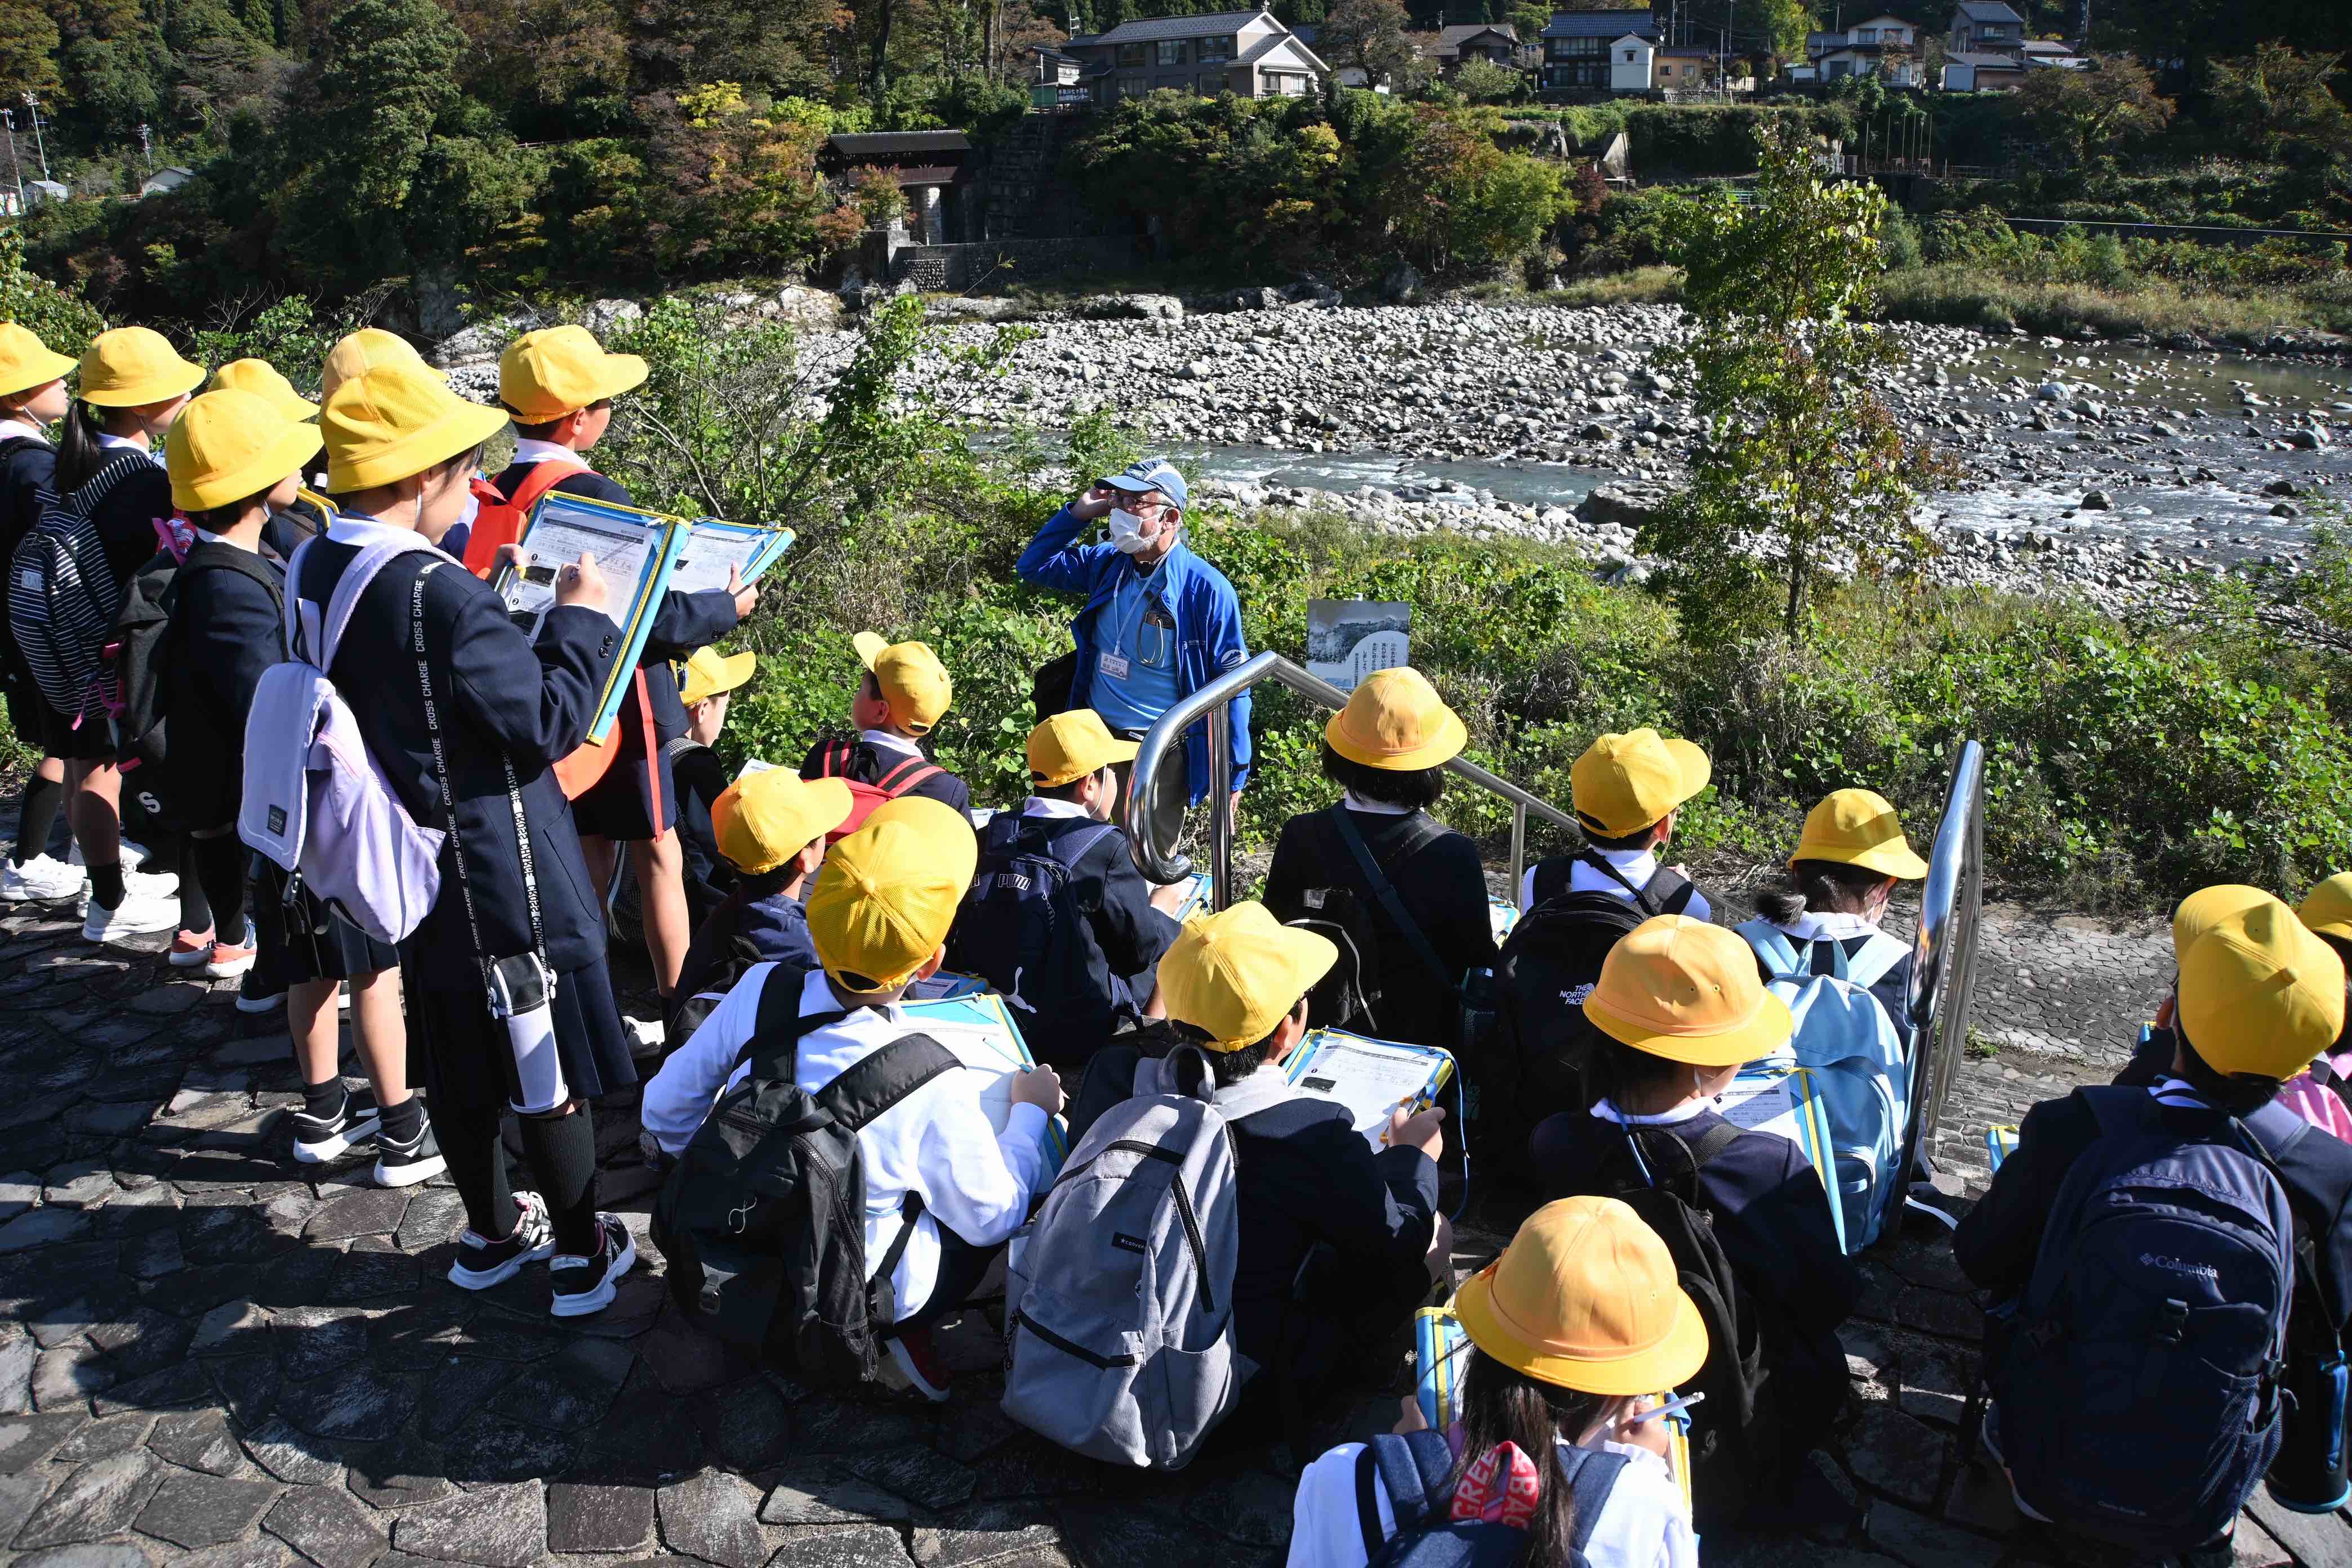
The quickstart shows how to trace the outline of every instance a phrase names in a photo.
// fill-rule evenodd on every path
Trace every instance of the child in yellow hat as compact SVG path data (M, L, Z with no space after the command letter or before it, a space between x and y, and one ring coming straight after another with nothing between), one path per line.
M1675 1258L1632 1208L1609 1197L1578 1196L1549 1203L1525 1221L1500 1258L1463 1285L1454 1304L1468 1345L1457 1372L1462 1416L1452 1433L1430 1433L1412 1397L1395 1434L1368 1445L1346 1442L1323 1455L1302 1472L1294 1513L1293 1562L1356 1568L1367 1562L1360 1507L1366 1482L1385 1538L1485 1519L1522 1528L1528 1539L1517 1562L1528 1568L1560 1568L1580 1559L1596 1568L1697 1568L1699 1548L1681 1485L1667 1468L1668 1421L1644 1417L1658 1395L1696 1376L1708 1356L1708 1333L1697 1305L1679 1285ZM1417 1516L1385 1484L1385 1461L1446 1477Z
M1711 903L1679 867L1662 867L1660 858L1671 839L1680 807L1705 789L1711 778L1711 762L1700 748L1688 741L1666 738L1646 726L1628 732L1601 734L1571 765L1571 804L1585 835L1585 847L1577 853L1546 857L1523 874L1517 899L1523 912L1567 892L1595 891L1636 903L1645 914L1669 913L1710 919Z
M1326 724L1320 755L1322 772L1344 792L1336 805L1290 819L1280 831L1267 874L1264 900L1280 921L1304 922L1341 938L1341 960L1318 995L1318 1022L1391 1040L1455 1049L1459 1042L1464 977L1468 971L1493 968L1496 956L1482 863L1475 844L1428 815L1440 797L1444 765L1466 744L1466 727L1419 671L1401 667L1369 675ZM1406 920L1397 920L1382 892L1391 893Z
M12 561L16 546L31 529L52 486L57 457L47 432L70 411L72 400L63 378L77 368L73 358L53 352L28 330L14 322L0 322L0 563ZM46 752L20 793L16 842L0 871L0 902L58 902L79 896L84 880L81 871L47 851L65 795L65 763L61 753ZM7 718L16 737L30 749L44 749L48 731L46 705L31 670L24 665L7 616L0 614L0 684L5 684Z
M737 884L735 868L715 841L711 812L730 781L714 747L724 729L733 691L750 683L758 667L757 655L748 650L727 656L707 646L687 657L677 678L687 722L685 731L664 743L677 799L677 831L690 931L699 935L716 908ZM674 1006L685 995L683 969L670 998Z
M919 640L891 643L873 632L859 632L852 642L864 670L848 710L852 733L824 736L813 745L798 770L803 778L841 777L859 786L861 795L919 795L936 799L961 812L971 811L971 792L965 781L934 763L926 739L953 704L953 681L934 651Z
M1910 1038L1907 994L1913 958L1911 947L1880 931L1897 882L1924 879L1929 868L1910 847L1894 806L1882 796L1864 788L1833 791L1809 812L1799 843L1787 862L1788 882L1758 896L1759 917L1735 928L1755 947L1768 981L1786 970L1775 966L1793 953L1811 974L1827 973L1831 960L1813 952L1823 942L1836 944L1853 984L1869 990L1902 1042Z

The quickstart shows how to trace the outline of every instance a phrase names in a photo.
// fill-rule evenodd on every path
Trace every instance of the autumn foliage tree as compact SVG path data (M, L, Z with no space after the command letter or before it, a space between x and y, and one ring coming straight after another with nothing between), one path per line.
M2126 56L2097 55L2084 70L2042 69L2030 71L2018 90L2019 104L2029 119L2072 155L2075 168L2083 168L2123 141L2160 132L2172 121L2174 102L2159 95L2148 68Z

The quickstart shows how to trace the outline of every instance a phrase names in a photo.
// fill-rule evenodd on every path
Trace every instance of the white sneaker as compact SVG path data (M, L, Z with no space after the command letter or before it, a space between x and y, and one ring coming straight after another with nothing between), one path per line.
M151 858L152 852L145 847L127 838L119 838L119 862L127 872L135 870ZM84 868L86 864L78 840L69 847L68 863L75 868Z
M112 910L90 901L81 931L86 941L102 942L123 936L177 931L179 911L176 897L143 897L131 891Z
M79 898L87 882L80 869L44 854L29 858L21 865L10 864L0 865L0 902L57 902Z
M176 872L150 873L131 869L131 862L125 858L123 875L127 897L177 899L180 879Z

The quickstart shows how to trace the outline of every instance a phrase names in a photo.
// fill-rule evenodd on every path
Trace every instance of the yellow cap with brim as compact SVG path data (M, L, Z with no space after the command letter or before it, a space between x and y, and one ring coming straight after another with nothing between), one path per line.
M1036 726L1027 739L1025 754L1033 787L1059 788L1113 763L1133 761L1140 743L1112 736L1097 713L1089 709L1077 709L1053 715Z
M1454 1308L1467 1337L1484 1353L1515 1371L1557 1386L1603 1396L1630 1396L1670 1390L1696 1373L1707 1356L1708 1334L1696 1305L1680 1286L1674 1260L1664 1243L1630 1206L1613 1198L1579 1195L1549 1204L1526 1219L1500 1258L1461 1286Z
M1799 846L1789 860L1790 867L1807 860L1848 864L1902 879L1920 879L1927 876L1928 867L1910 847L1894 807L1882 796L1866 789L1850 788L1832 792L1808 813Z
M320 405L298 395L289 379L262 359L247 358L227 363L214 373L207 388L211 391L236 389L261 396L287 419L297 421L311 419L320 413Z
M298 475L323 444L319 427L291 419L257 394L230 388L206 393L192 400L168 431L164 445L173 505L191 513L226 506L267 491L287 478Z
M13 322L0 322L0 395L10 395L59 380L77 370L78 360L51 351L30 330Z
M2176 964L2201 935L2221 921L2251 909L2281 901L2264 889L2246 885L2224 884L2203 888L2187 896L2176 909L2171 921L2171 935Z
M320 419L329 459L329 489L338 495L364 490L417 475L479 446L509 423L504 412L465 401L421 364L393 363L368 371L339 385L327 402Z
M509 342L500 356L499 399L521 420L534 425L549 422L638 387L647 379L648 363L641 356L607 353L584 326L564 325L525 333Z
M2313 932L2352 942L2352 872L2339 872L2318 883L2297 909L2298 918Z
M1654 729L1644 727L1626 733L1603 733L1571 765L1571 799L1576 814L1588 830L1608 838L1625 837L1651 826L1707 786L1712 766L1704 751L1687 741L1662 738Z
M2343 1031L2346 1009L2346 967L2336 953L2286 907L2273 900L2226 916L2199 936L2180 957L2177 1015L2179 1030L2200 1058L2217 1071L2284 1081L2305 1069L2316 1057L2333 1048Z
M820 962L836 986L852 994L881 993L903 985L940 949L976 867L977 841L968 820L941 803L930 802L947 814L946 818L894 816L868 822L831 847L807 903L808 924Z
M706 647L698 649L686 660L686 676L680 689L680 701L689 707L719 693L735 689L751 679L757 663L756 654L748 650L733 655L719 655L714 647Z
M864 667L874 675L877 686L890 712L892 722L918 735L929 730L952 704L952 683L941 662L926 644L911 641L887 645L877 633L859 632L852 641Z
M413 365L446 382L446 374L425 364L420 354L406 340L383 329L362 328L340 340L322 363L320 403L325 403L342 384L375 369L399 364Z
M194 391L206 379L204 368L181 357L167 340L151 329L134 326L111 330L94 338L79 361L80 381L78 396L93 406L138 407L166 402Z
M1789 1007L1763 986L1752 948L1732 930L1683 916L1661 915L1644 921L1611 947L1597 982L1582 1005L1589 1020L1607 1036L1641 1051L1686 1064L1704 1067L1732 1066L1760 1058L1787 1043L1794 1030Z
M1253 900L1189 920L1157 965L1157 984L1168 1017L1208 1033L1207 1049L1223 1054L1251 1047L1266 1038L1337 962L1338 947L1321 934L1280 923L1263 904Z
M1438 766L1459 753L1467 742L1466 728L1423 675L1407 666L1371 673L1358 685L1342 709L1327 721L1324 737L1336 754L1360 765L1385 771L1418 771Z
M835 778L803 780L783 769L769 769L735 781L715 799L710 808L714 841L720 854L744 874L755 876L772 871L847 819L855 800L845 780Z

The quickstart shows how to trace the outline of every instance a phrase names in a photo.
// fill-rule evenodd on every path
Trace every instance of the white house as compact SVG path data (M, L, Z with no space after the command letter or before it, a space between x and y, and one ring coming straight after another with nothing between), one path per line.
M1611 91L1617 94L1647 92L1652 85L1656 46L1652 40L1638 34L1629 33L1615 39L1611 46Z
M194 178L193 170L180 166L168 166L154 172L140 187L139 195L142 197L174 191Z
M26 203L28 207L37 206L48 202L62 202L69 199L70 192L63 183L45 179L26 182Z
M1921 85L1916 58L1917 30L1915 25L1893 15L1879 15L1839 32L1811 33L1807 39L1808 66L1791 70L1796 79L1829 81L1846 77L1877 75L1890 87L1905 88Z

